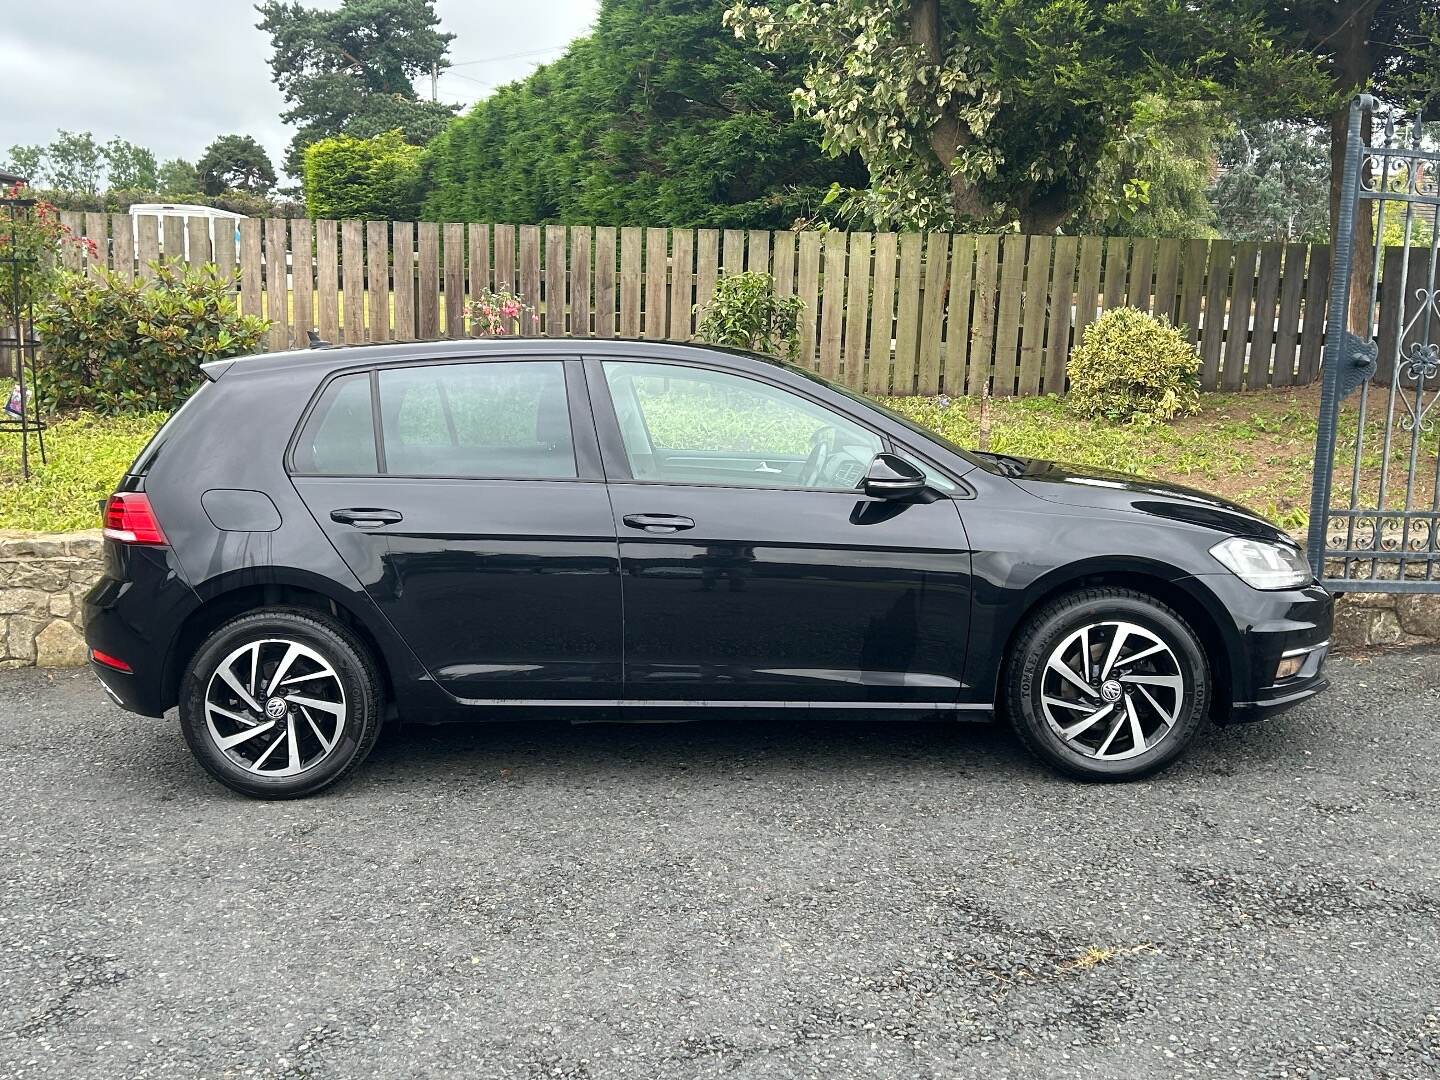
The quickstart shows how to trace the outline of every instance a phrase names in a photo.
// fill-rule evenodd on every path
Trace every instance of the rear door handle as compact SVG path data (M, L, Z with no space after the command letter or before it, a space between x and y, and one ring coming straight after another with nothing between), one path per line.
M671 533L692 528L696 524L692 518L684 516L656 514L630 514L622 516L624 524L630 527L653 533Z
M359 528L375 528L403 521L403 514L393 510L373 508L346 508L331 511L330 516L333 521Z

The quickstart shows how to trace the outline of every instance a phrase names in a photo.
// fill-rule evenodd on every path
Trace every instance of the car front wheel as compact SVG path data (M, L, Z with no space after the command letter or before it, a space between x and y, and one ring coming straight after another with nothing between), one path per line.
M179 712L184 736L196 759L214 778L234 790L256 798L281 799L311 795L334 783L360 764L374 745L381 722L381 698L376 670L364 647L345 626L316 612L269 608L237 617L212 632L191 659L182 682Z
M1053 602L1033 616L1018 638L1008 668L1005 703L1012 725L1029 750L1064 773L1083 779L1126 780L1149 776L1173 762L1192 741L1208 708L1211 689L1210 666L1196 634L1178 613L1152 597L1129 589L1099 588L1072 593Z

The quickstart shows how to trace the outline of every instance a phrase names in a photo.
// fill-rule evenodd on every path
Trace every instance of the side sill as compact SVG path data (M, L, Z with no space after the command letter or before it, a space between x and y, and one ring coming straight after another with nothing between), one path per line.
M771 700L712 700L708 699L666 700L614 698L600 699L490 699L456 698L461 705L480 707L607 708L697 708L803 710L815 711L836 710L881 710L992 713L994 706L989 704L930 702L807 701Z

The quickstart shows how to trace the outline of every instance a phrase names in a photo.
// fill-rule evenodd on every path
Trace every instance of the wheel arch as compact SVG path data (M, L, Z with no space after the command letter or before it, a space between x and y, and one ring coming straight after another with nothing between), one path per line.
M178 700L179 682L192 656L212 631L232 617L262 608L281 607L314 611L330 616L350 630L369 651L380 677L382 691L387 701L394 702L397 680L392 669L395 659L392 651L398 644L378 613L362 613L362 604L321 576L301 570L265 573L261 582L253 568L218 576L195 591L200 603L187 615L175 633L164 664L162 690L168 707Z
M994 698L997 708L1003 707L1003 690L1016 641L1033 615L1048 603L1071 592L1094 587L1121 587L1148 595L1178 612L1194 631L1211 662L1213 685L1211 700L1212 718L1222 719L1228 714L1238 660L1234 635L1223 632L1229 618L1219 600L1196 577L1177 573L1174 567L1149 560L1134 558L1101 558L1058 567L1037 579L1025 589L1022 603L1016 606L1017 615L1004 631L1004 645L995 671Z

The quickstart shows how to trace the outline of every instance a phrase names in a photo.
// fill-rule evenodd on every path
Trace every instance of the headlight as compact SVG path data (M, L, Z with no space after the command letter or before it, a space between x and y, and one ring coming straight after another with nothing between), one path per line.
M1236 536L1228 538L1210 549L1210 553L1224 566L1252 587L1261 590L1274 590L1297 587L1306 583L1312 578L1310 568L1299 550L1292 546Z

